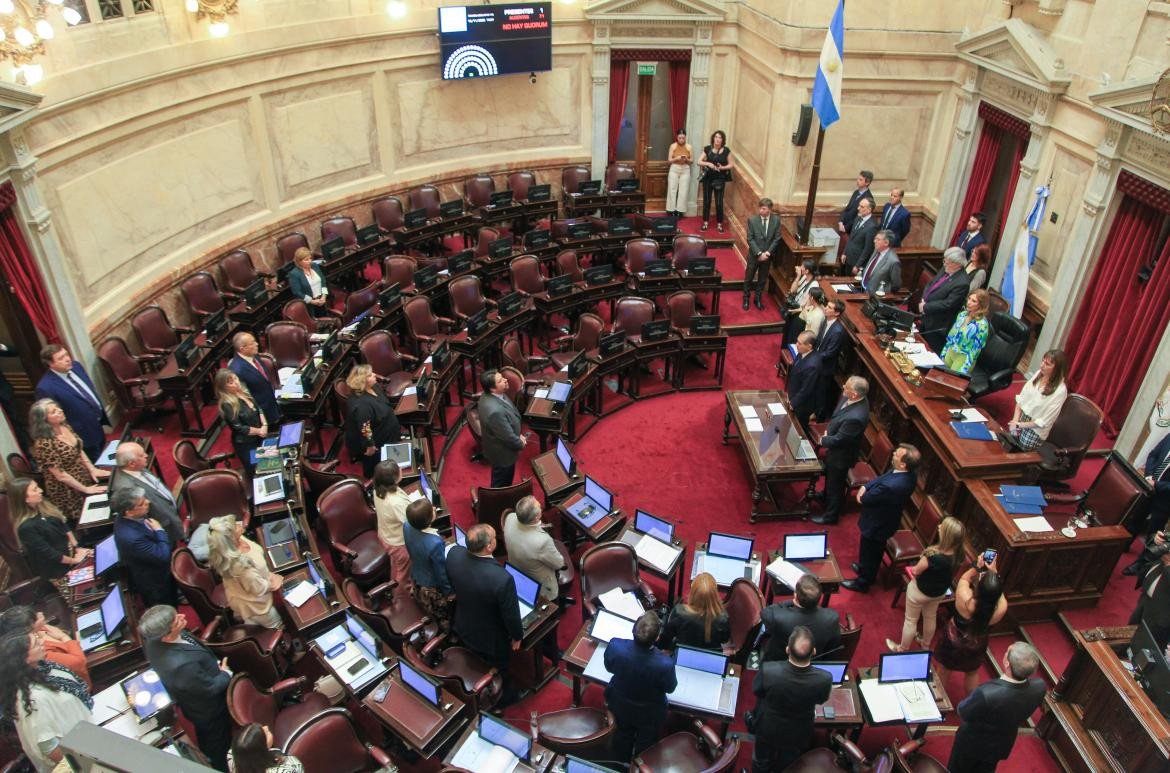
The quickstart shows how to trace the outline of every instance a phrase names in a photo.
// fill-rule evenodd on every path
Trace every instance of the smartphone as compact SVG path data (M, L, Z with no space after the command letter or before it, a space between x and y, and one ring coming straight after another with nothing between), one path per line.
M986 549L983 554L984 563L989 565L995 561L997 556L997 551L993 549Z
M383 702L390 689L390 680L386 679L375 690L372 697L374 701L380 704Z
M833 706L827 705L823 705L823 717L828 720L835 718L835 710Z
M355 676L367 667L369 664L368 660L364 658L359 658L357 661L348 667L347 671L350 676Z

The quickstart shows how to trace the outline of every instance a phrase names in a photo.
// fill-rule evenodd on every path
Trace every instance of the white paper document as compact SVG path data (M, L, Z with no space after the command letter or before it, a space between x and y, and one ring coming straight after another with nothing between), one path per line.
M963 416L962 421L965 422L986 422L989 420L987 416L975 408L967 408L962 411Z
M93 523L98 523L109 519L111 516L108 495L105 493L87 496L84 501L83 508L78 523L80 525L85 525Z
M787 412L783 404L778 402L776 403L768 403L767 407L773 416L786 415Z
M608 610L603 610L598 613L591 630L590 636L600 642L607 643L615 638L633 640L634 621L619 616L608 612Z
M317 587L311 583L306 581L302 581L284 594L284 599L293 606L299 608L317 593Z
M832 284L832 287L835 292L842 293L848 293L852 292L852 286L849 284Z
M877 679L864 679L859 682L859 689L873 722L878 723L904 720L904 714L893 684L880 684Z
M116 465L115 454L121 440L114 440L109 442L103 450L94 466L103 467L112 467Z
M635 551L638 557L648 563L659 571L666 572L679 554L680 549L649 535L643 535L635 547Z
M519 764L519 759L507 748L490 743L484 739L477 732L469 735L452 759L452 767L484 773L511 773Z
M1054 530L1046 518L1042 516L1032 516L1028 517L1013 518L1016 525L1021 531L1028 532L1049 532Z
M421 490L415 489L417 490L409 491L407 493L408 499L412 502L417 501L424 498L424 495Z
M739 406L739 410L741 414L745 419L750 418L754 418L758 416L757 412L753 406L747 405L749 406Z
M403 396L413 395L417 393L417 387L412 385L412 386L407 387L403 390L402 395Z
M747 418L745 421L745 426L748 432L763 432L763 423L757 418Z
M549 391L547 388L542 388L537 390L533 393L533 397L539 399L546 399Z
M606 643L599 642L584 670L583 675L587 678L606 684L610 682L612 678L612 674L607 670L604 664L604 656L606 649Z
M941 714L934 699L929 683L922 681L882 684L876 679L868 679L859 681L859 688L874 723L878 723L902 720L911 723L917 723L941 720Z
M725 678L719 675L690 668L676 667L677 686L675 690L667 696L668 703L726 715L733 715L737 698L739 682L738 678Z
M767 572L775 579L789 588L795 588L797 583L802 576L808 573L805 569L791 562L787 561L782 557L779 557L767 566Z
M631 592L625 592L618 588L614 588L602 594L597 598L603 607L619 615L636 621L645 611L635 595Z

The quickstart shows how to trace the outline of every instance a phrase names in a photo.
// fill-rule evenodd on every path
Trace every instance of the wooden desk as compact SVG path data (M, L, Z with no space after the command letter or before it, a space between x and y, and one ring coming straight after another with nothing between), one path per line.
M262 330L272 321L278 318L285 303L292 299L287 283L275 289L266 289L264 297L255 305L249 306L245 300L227 310L227 316L234 322L244 328L257 331Z
M638 339L631 341L633 357L636 366L629 370L631 376L629 388L631 397L636 400L659 395L675 390L675 384L670 375L672 368L678 369L682 349L680 339L672 333L665 338L653 341L645 341ZM642 392L643 365L648 369L651 362L660 358L665 361L663 379L664 388L648 394Z
M687 328L679 332L681 353L677 361L677 371L675 379L676 388L683 391L718 388L722 387L728 337L722 328L716 334L708 335L692 334ZM692 356L697 356L704 353L712 354L714 358L714 367L712 373L715 384L686 385L687 360Z
M333 590L328 602L317 592L299 608L288 603L280 595L280 601L286 613L286 618L290 623L292 628L304 638L320 631L329 624L335 624L341 621L349 605L335 582ZM287 581L295 579L311 581L308 568L303 566L285 575ZM326 572L319 562L318 569Z
M802 517L809 514L808 500L816 481L823 471L820 459L798 460L786 442L786 434L793 430L801 439L806 439L803 429L791 419L786 396L777 391L725 391L726 404L722 442L725 446L731 437L730 428L734 421L736 433L749 473L754 481L752 496L753 506L748 520L754 524L760 517ZM782 510L775 486L781 484L806 482L806 489L794 510ZM764 426L762 432L748 431L741 407L753 407ZM779 434L772 428L772 415L766 406L776 403L784 404L786 413L777 416ZM774 508L763 512L759 507L766 497ZM761 451L762 437L770 434L773 440Z
M558 460L554 449L541 454L531 461L531 465L534 475L544 494L545 507L552 507L564 499L583 484L585 478L579 472L574 476L570 477Z
M401 396L395 409L395 414L402 427L415 428L425 436L428 458L434 457L433 438L433 429L437 418L442 433L447 433L447 424L445 408L450 399L449 394L451 384L457 373L462 373L463 360L457 353L452 353L441 369L435 370L433 362L424 362L414 374L416 383L424 375L433 375L432 391L425 403L419 404L417 392Z
M690 546L688 541L677 538L670 544L679 551L675 559L665 571L659 569L652 564L638 556L637 561L640 571L663 580L666 584L667 590L667 596L666 603L668 607L673 607L676 598L682 598L687 551ZM617 538L617 541L626 542L627 534L642 536L642 532L636 531L628 524Z
M626 520L620 509L615 509L604 516L590 527L586 528L579 524L575 518L568 514L568 509L574 504L584 498L584 494L580 491L573 493L564 500L556 505L562 519L562 530L570 551L575 551L582 539L595 543L611 541L620 531Z
M1042 717L1037 727L1038 735L1046 741L1049 750L1066 771L1089 773L1108 771L1116 773L1163 773L1170 768L1170 722L1161 714L1129 671L1100 629L1074 632L1076 651L1055 689L1045 697ZM1105 634L1111 630L1121 633L1123 629L1106 629Z
M827 729L831 732L838 730L846 731L855 742L859 737L865 723L860 693L856 681L847 676L842 684L833 686L829 700L815 707L815 726ZM831 719L824 717L826 705L834 708L835 716Z
M562 610L556 602L549 601L542 595L537 598L534 618L525 626L519 652L514 652L509 665L510 674L533 691L540 689L558 674L557 662L550 662L547 668L543 667L542 643L548 635L555 637ZM531 673L525 674L523 659L526 655L530 660Z
M932 671L929 685L941 716L944 716L955 709L949 697L942 682L936 673ZM908 732L914 740L923 738L931 722L925 722L915 725L912 732L910 726L902 719L879 723L874 723L863 698L860 702L863 709L866 724L876 727L905 724ZM856 670L855 680L859 682L864 679L877 678L878 674L878 666Z
M596 364L589 363L586 370L572 384L568 398L562 406L546 397L536 397L535 392L528 402L523 415L525 424L537 434L542 452L547 446L550 439L558 435L564 435L571 439L577 439L577 417L586 410L591 398L593 403L599 406L602 399L598 393L601 383ZM567 382L567 373L562 371L546 377L545 389L556 382Z
M565 759L533 740L529 762L521 761L513 769L513 773L543 773L551 769L555 763L561 763ZM443 758L443 765L452 766L452 762L459 750L472 734L477 732L479 718L476 716L471 719L450 750Z
M818 561L803 560L796 562L810 573L817 577L821 584L823 593L821 603L822 607L829 607L832 595L838 590L844 578L836 557L832 550L828 549L826 558ZM767 570L765 565L763 584L768 605L773 603L775 595L779 592L794 592L794 590L773 577ZM780 551L769 551L768 558L768 564L780 557Z
M679 290L689 290L698 294L711 293L711 307L704 313L711 314L718 314L719 310L723 279L721 273L717 271L710 274L694 274L684 270L680 272Z
M208 340L204 333L199 333L195 342L199 348L196 355L186 368L179 368L173 353L169 355L156 375L161 389L174 400L179 416L182 436L207 438L220 422L218 415L210 426L205 426L202 417L202 390L208 380L226 357L231 349L231 339L239 327L229 324L222 335L214 340ZM189 421L186 407L189 400L192 406L195 422L194 428Z
M399 661L398 656L391 656L387 662L390 672L378 684L389 683L390 687L381 704L373 699L374 688L360 703L384 726L412 750L423 758L428 759L444 746L464 727L468 720L465 703L444 688L440 688L440 706L433 705L402 681L400 670L396 668Z

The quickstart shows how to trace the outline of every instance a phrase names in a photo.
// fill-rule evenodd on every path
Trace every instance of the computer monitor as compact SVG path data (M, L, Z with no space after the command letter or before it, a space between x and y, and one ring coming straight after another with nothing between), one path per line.
M880 658L878 679L880 683L888 683L910 681L924 681L929 679L931 651L914 651L899 653L881 653Z
M612 235L624 235L632 233L633 229L633 225L630 218L621 217L619 218L611 218L608 222L608 233Z
M546 289L550 297L558 297L570 293L573 287L573 280L572 275L562 274L550 278L546 285Z
M667 337L670 331L670 321L665 319L643 323L641 330L641 336L643 340L647 342L661 340Z
M121 626L125 619L124 600L119 586L115 586L100 604L101 616L104 632L107 638L112 637L115 631Z
M489 206L496 207L500 207L510 205L513 200L513 196L512 192L509 188L508 190L494 191L489 194Z
M687 265L687 271L688 275L701 276L713 275L715 267L715 259L711 257L703 257L699 258L692 258Z
M208 315L204 322L204 330L209 341L219 338L222 334L227 326L224 309L218 309Z
M425 471L420 470L420 487L424 495L434 506L438 506L437 498L435 495L435 491L432 487Z
M478 733L485 741L506 748L522 760L528 761L531 751L532 739L530 734L516 729L506 722L482 711L479 716Z
M516 586L517 596L530 607L534 607L540 591L540 583L510 563L505 562L505 568L513 578Z
M196 335L190 335L179 343L174 352L177 367L182 370L187 368L195 358L198 347L196 343Z
M557 437L555 451L556 458L567 473L572 474L575 472L576 462L564 441L561 437Z
M345 617L345 626L350 635L364 647L368 653L376 658L379 656L379 640L370 629L366 628L362 623L351 615L347 613Z
M356 233L356 237L359 245L366 246L373 244L381 238L379 226L375 223L357 229Z
M582 195L596 195L600 193L601 189L602 181L599 179L595 180L591 180L583 181L578 184L578 192Z
M329 363L333 363L336 359L338 351L341 346L340 337L336 329L328 334L321 348L321 353L323 361Z
M415 286L419 291L424 291L431 288L437 283L439 275L439 270L437 264L429 264L416 270L413 277Z
M570 239L584 239L593 236L593 225L589 222L584 222L573 222L568 224L566 230L567 234Z
M409 442L399 442L401 443L388 444L384 445L381 453L382 461L392 461L396 462L400 469L408 469L413 466L413 445Z
M528 190L527 200L531 202L548 201L551 197L551 184L539 184L530 186Z
M118 682L128 703L133 709L137 720L141 723L153 717L161 711L171 705L172 700L162 683L161 679L154 669L148 669L140 673L133 674Z
M432 364L435 370L440 370L444 368L448 360L450 352L450 346L447 340L442 340L431 352Z
M453 276L467 272L472 268L474 261L474 251L469 249L455 254L449 257L447 267L450 275Z
M454 200L440 203L439 209L440 217L446 219L457 217L462 215L464 211L464 205L461 199Z
M613 497L611 493L590 477L586 475L584 490L584 495L597 504L605 513L612 512Z
M689 332L693 335L713 335L719 332L720 324L720 315L716 314L712 315L695 315L690 318L689 327Z
M1141 621L1135 631L1129 647L1129 660L1136 673L1137 681L1165 717L1170 718L1170 665L1145 621Z
M612 265L607 264L603 265L593 266L584 270L583 275L585 280L588 285L593 286L605 284L613 280L614 274L614 270Z
M285 448L295 446L299 446L303 439L304 421L295 421L281 425L279 438L278 447Z
M533 249L545 247L549 244L551 235L549 229L533 229L524 235L523 242L526 248Z
M512 241L511 236L490 241L488 245L488 249L487 253L489 258L494 259L505 257L511 254L512 250Z
M379 292L378 302L384 312L397 304L401 297L401 284L396 282L388 286Z
M427 216L427 208L419 208L407 212L404 217L404 228L409 229L418 228L426 224Z
M315 560L311 556L307 562L307 566L310 577L310 581L317 587L322 598L328 600L324 585L324 581L322 575L317 569Z
M728 657L718 652L682 645L677 645L674 654L676 667L682 667L714 674L721 676L725 675Z
M625 178L616 180L616 191L622 193L630 193L638 191L640 186L640 180L637 178Z
M331 260L343 254L345 249L343 240L339 235L321 243L321 255L326 260Z
M513 291L500 297L497 302L497 309L500 317L507 317L512 315L519 311L523 306L525 302L525 295L519 292Z
M567 381L556 381L550 385L547 397L550 401L557 403L563 403L567 401L571 393L572 387L572 383Z
M488 309L485 307L467 317L467 331L468 337L473 338L479 335L487 325L488 319Z
M746 562L750 561L754 544L754 539L715 532L711 532L708 539L707 552L712 555L721 556Z
M263 278L258 278L247 286L244 293L246 306L252 308L258 305L265 299L267 292Z
M815 661L811 664L816 668L820 669L830 674L834 685L842 684L848 669L849 662L823 662Z
M94 568L95 576L100 576L118 563L119 556L114 535L112 534L96 544L94 551L95 563Z
M453 525L453 532L455 543L460 546L466 548L466 533L459 525Z
M815 533L797 533L785 535L782 556L789 561L801 561L820 560L827 557L827 532L817 532Z
M673 539L675 525L639 509L635 513L634 529L654 537L669 544Z
M566 755L565 773L613 773L612 769L601 766L597 764L571 755Z
M671 273L673 266L669 259L652 259L645 263L643 269L644 274L648 277L664 277Z
M440 699L440 686L434 682L426 675L412 667L404 658L399 658L400 677L404 683L433 705L439 705Z

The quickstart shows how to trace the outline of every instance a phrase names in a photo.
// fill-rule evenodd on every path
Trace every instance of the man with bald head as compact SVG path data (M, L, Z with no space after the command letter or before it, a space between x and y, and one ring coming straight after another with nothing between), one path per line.
M167 485L147 469L147 455L143 447L135 442L123 442L118 445L115 455L117 471L110 481L111 494L121 489L141 488L150 504L148 516L158 522L166 532L172 547L185 538L181 521L178 514L178 505Z
M236 334L232 340L235 355L229 363L228 368L236 374L255 400L270 427L274 427L280 422L281 414L272 383L277 374L270 372L270 366L258 357L259 347L254 334L244 331Z

